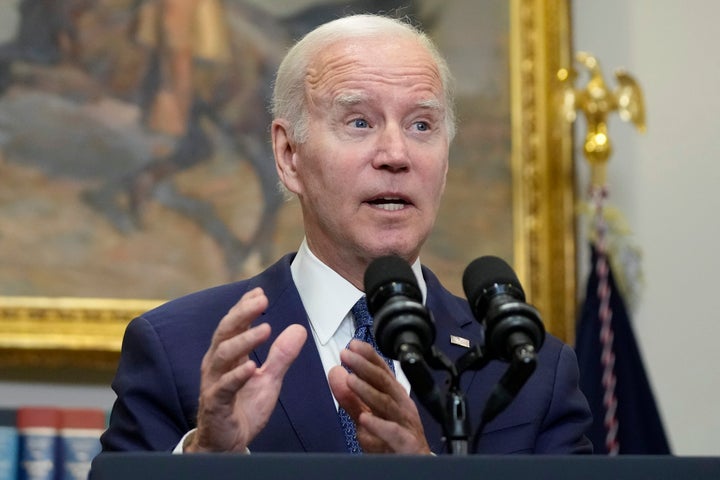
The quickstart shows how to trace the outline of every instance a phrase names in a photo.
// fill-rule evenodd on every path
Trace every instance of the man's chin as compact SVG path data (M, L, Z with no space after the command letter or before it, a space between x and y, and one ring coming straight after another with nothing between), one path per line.
M398 256L404 259L409 263L414 262L418 256L420 248L417 242L403 241L393 241L395 242L386 241L381 244L373 246L370 250L370 260L385 256L392 255Z

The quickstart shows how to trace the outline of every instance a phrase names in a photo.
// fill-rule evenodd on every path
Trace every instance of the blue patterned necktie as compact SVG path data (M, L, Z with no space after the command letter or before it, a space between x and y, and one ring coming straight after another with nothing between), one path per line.
M370 344L386 362L389 366L391 371L395 372L393 362L381 353L375 341L372 331L372 318L369 314L365 295L352 307L352 313L354 318L355 330L353 338ZM349 452L355 454L363 453L357 438L357 434L355 425L348 413L340 406L338 412L343 431L345 435L346 446Z

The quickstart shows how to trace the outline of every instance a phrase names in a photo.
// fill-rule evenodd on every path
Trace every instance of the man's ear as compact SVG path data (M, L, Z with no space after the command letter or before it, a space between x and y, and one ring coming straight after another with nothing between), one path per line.
M290 137L290 132L288 122L282 119L277 119L272 122L271 129L271 134L272 144L276 167L280 180L287 189L295 194L299 194L301 189L301 185L297 175L297 147Z

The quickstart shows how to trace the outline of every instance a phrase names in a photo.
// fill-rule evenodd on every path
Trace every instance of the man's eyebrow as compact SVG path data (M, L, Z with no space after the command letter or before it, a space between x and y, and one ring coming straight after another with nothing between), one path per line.
M442 110L442 106L440 101L436 99L429 99L425 100L422 100L417 103L418 108L437 110L439 111Z
M334 100L334 104L345 107L359 104L368 99L367 98L366 95L359 93L347 93L338 95Z

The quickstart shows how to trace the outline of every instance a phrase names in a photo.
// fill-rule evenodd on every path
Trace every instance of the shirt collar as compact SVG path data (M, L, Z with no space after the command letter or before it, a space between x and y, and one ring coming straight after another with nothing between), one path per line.
M309 318L309 322L321 344L326 344L335 333L343 320L356 302L365 294L317 258L308 247L306 239L304 239L291 265L292 277ZM418 258L411 267L416 277L424 300L426 297L427 287L421 271L421 264Z

